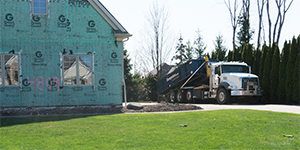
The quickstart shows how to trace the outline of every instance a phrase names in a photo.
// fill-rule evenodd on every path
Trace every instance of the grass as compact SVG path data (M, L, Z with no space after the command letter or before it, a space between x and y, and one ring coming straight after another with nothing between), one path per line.
M300 147L300 115L294 114L247 110L220 110L216 111L208 111L192 112L169 114L123 114L92 116L45 117L17 118L1 118L1 126L0 130L1 138L0 149L299 149ZM294 135L294 138L283 137L284 134ZM180 124L188 126L181 128Z

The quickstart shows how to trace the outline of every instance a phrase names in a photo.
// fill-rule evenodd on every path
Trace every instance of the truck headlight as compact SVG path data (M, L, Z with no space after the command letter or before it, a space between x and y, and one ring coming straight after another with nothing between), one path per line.
M235 85L231 85L227 87L229 88L227 89L237 89L237 86Z

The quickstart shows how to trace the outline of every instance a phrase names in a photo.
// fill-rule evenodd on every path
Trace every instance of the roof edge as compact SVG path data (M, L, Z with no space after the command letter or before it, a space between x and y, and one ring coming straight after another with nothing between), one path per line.
M131 35L127 32L127 31L116 19L104 6L99 0L88 0L88 1L96 10L112 27L115 31L122 32L120 33L116 33L116 35L117 37L117 34L128 35L128 37L133 36Z
M115 33L116 39L118 41L123 41L123 40L128 38L132 36L131 34L127 33Z

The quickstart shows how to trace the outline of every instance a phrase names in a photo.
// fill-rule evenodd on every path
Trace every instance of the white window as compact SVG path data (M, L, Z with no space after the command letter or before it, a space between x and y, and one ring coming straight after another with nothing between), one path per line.
M20 58L18 54L0 54L0 86L5 87L15 86L19 86L19 85L20 77L19 79L20 71Z
M62 59L62 70L61 68L62 74L62 81L63 85L68 86L93 86L94 78L94 70L93 72L94 66L93 59L93 55L61 55Z
M49 0L32 0L32 13L35 15L47 15L48 13L48 6L47 8L48 3L47 1Z

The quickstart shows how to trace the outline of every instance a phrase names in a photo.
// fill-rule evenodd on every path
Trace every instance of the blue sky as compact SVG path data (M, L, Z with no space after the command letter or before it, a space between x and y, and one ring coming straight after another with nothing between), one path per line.
M196 30L199 29L204 39L205 44L207 44L207 48L206 52L211 52L214 48L213 42L216 38L217 35L222 34L225 41L225 45L228 49L232 49L232 30L229 13L227 8L225 5L223 0L184 0L186 1L178 0L158 0L159 3L164 5L169 11L170 16L169 21L170 25L170 30L173 31L175 38L178 39L181 32L185 43L188 40L193 41L196 35ZM156 0L100 0L101 2L129 32L133 35L128 42L126 42L125 48L128 49L130 54L135 53L138 49L136 45L138 45L138 40L143 32L143 28L146 21L145 17L151 5ZM279 44L281 49L285 40L291 40L293 36L298 36L300 33L300 0L294 0L294 1L290 9L287 13L281 36L281 40ZM251 28L255 30L254 39L250 42L255 44L257 40L258 20L258 14L256 0L252 0L251 3L251 15L250 13ZM274 3L271 7L271 13L274 23L277 13L277 9ZM266 39L267 41L267 32L268 28L267 23L265 23Z

